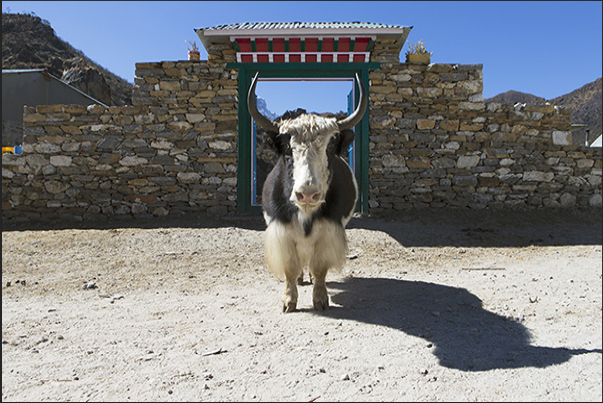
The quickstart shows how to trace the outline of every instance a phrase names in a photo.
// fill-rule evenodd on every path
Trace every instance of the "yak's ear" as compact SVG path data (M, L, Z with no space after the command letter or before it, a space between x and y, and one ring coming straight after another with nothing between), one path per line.
M276 152L278 152L278 146L277 133L261 130L262 132L262 137L266 146L270 149Z
M340 155L344 155L347 153L349 145L354 141L355 137L355 133L351 130L344 130L338 134L338 143L335 152Z
M291 155L289 140L289 136L270 131L264 131L263 134L264 141L267 147L271 149L280 155Z

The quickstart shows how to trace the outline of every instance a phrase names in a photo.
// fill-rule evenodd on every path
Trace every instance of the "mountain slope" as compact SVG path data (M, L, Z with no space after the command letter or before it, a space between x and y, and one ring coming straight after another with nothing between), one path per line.
M56 35L49 22L33 15L23 14L2 13L2 69L45 69L51 74L104 103L110 105L131 105L132 84L110 72L88 58L80 51L75 49Z
M524 103L531 105L544 104L546 101L553 105L569 107L572 111L572 123L577 124L585 124L589 130L589 144L593 142L602 132L603 111L602 100L602 77L567 94L549 100L529 94L511 90L506 92L484 100L486 104L494 102L505 104ZM587 132L585 128L573 130L573 144L580 145L585 144Z
M528 105L536 105L543 104L547 101L544 98L525 93L512 90L502 93L490 98L484 100L485 103L491 103L493 102L503 104L507 104L524 103Z
M600 78L568 94L553 99L549 102L554 105L560 105L569 106L572 110L572 122L578 124L586 124L590 131L589 142L592 143L602 132L602 111L603 107L602 100L602 78ZM585 137L585 130L581 129L574 132L574 136L583 134Z

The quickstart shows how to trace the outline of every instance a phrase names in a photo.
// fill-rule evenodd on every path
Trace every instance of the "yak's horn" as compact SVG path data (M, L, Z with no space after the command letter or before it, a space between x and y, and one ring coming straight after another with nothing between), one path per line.
M361 121L364 115L368 102L368 96L362 83L357 73L356 74L356 79L359 85L360 91L360 102L358 106L354 112L350 115L344 119L337 122L340 131L346 130L352 128Z
M252 84L249 90L247 102L248 104L248 110L250 114L257 124L266 131L278 133L279 131L278 127L269 119L261 114L257 109L255 93L259 71L253 79Z

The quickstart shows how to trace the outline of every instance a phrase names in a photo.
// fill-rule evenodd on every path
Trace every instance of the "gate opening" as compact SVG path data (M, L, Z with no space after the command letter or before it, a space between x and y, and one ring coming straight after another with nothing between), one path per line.
M299 108L303 109L308 113L316 113L325 116L332 116L340 119L352 113L355 108L354 99L354 80L349 78L331 78L327 79L321 78L285 78L259 78L256 90L256 105L261 113L272 120L282 115L286 112L295 110ZM267 176L276 162L277 157L275 152L264 144L264 131L257 127L252 118L251 139L251 196L250 205L255 206L261 206L262 202L261 197L263 185ZM355 140L349 147L346 160L355 174Z

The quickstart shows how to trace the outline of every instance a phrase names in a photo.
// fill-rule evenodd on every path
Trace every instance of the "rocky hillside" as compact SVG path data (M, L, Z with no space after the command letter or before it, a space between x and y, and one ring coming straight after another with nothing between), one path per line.
M485 99L485 103L495 102L504 104L525 103L529 105L543 104L547 102L554 105L570 107L572 111L572 122L575 124L586 124L589 131L589 143L592 143L602 132L602 114L603 110L602 99L602 77L581 87L568 94L557 97L550 100L532 95L511 90L497 95L491 98ZM584 144L586 139L586 129L578 129L573 132L573 144Z
M568 94L550 100L550 104L568 106L572 108L572 119L573 123L582 124L586 124L590 130L589 142L594 141L602 132L602 111L603 107L602 102L602 78L600 78ZM575 132L575 136L585 133L585 129L580 129Z
M546 103L546 98L538 97L533 95L512 90L497 95L491 98L485 100L486 103L490 103L494 102L502 104L507 104L524 103L528 105L537 105Z
M96 99L108 105L131 105L132 84L110 72L91 60L82 53L58 37L49 22L33 15L25 14L2 13L2 69L45 69L51 74L86 93Z

